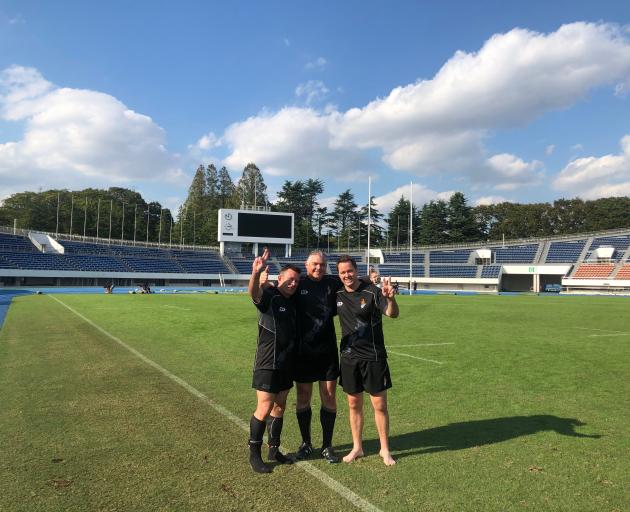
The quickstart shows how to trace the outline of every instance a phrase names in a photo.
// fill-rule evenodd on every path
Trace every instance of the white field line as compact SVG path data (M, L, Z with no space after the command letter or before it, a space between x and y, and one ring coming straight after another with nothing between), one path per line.
M617 331L601 329L591 328L578 327L574 327L574 329L593 331L603 332L609 334L592 334L588 337L610 336L616 336L614 335L625 336L630 335L630 333L628 332Z
M445 363L438 361L430 359L420 357L403 353L391 351L392 350L387 349L388 354L394 354L396 355L403 356L420 360L437 364L441 365Z
M53 295L47 295L69 310L101 333L114 341L137 357L145 363L185 389L190 393L200 399L220 414L232 422L245 432L249 434L249 424L218 403L214 401L185 381L167 370L95 323ZM304 461L297 463L298 467L310 474L356 507L360 510L372 512L382 512L381 510L334 479L308 462Z
M404 344L400 345L398 344L394 345L390 345L390 347L396 348L405 347L412 347L433 346L453 345L456 343L425 343L423 344Z
M592 334L588 336L590 337L607 337L626 336L630 336L630 333L618 333L614 334Z

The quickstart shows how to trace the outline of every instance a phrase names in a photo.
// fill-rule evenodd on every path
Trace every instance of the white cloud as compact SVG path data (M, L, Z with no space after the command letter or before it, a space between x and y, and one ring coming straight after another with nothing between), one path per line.
M323 71L326 67L328 63L327 59L324 59L326 58L319 56L321 57L319 57L313 61L308 62L305 66L305 69L310 70Z
M232 124L225 132L223 139L232 150L231 154L224 160L224 164L230 168L242 168L249 162L255 162L266 173L273 176L294 176L315 177L330 176L341 178L357 172L364 173L370 170L364 154L356 148L330 148L330 123L334 122L335 114L323 115L311 109L288 107L276 113L264 113L241 122Z
M491 195L487 196L480 197L474 201L474 205L476 206L498 204L505 202L509 202L509 200L502 196Z
M453 193L452 191L439 193L420 184L415 183L412 185L403 185L385 194L374 198L374 202L378 210L382 213L387 214L400 199L402 196L408 201L411 193L413 202L416 207L420 207L432 200L442 199L447 200Z
M205 135L198 140L196 146L200 149L206 150L211 149L219 145L219 140L214 133L210 132Z
M590 156L573 160L561 171L553 183L554 188L569 195L576 195L588 199L593 199L603 197L623 195L630 195L630 135L625 135L620 141L621 153L614 155L606 155L599 157Z
M23 121L25 126L22 139L0 143L0 175L7 188L23 188L121 185L139 180L148 182L160 180L178 182L184 174L177 168L175 158L165 150L165 132L147 116L135 112L112 96L96 91L56 87L44 79L36 69L13 66L2 71L0 81L0 111L3 119L10 121Z
M624 82L630 77L630 45L623 31L617 25L581 23L566 24L548 35L518 28L492 37L475 53L457 52L433 77L393 89L385 98L376 99L365 106L341 112L333 107L320 114L310 109L283 109L276 113L266 113L232 125L226 132L226 143L231 152L226 161L240 164L250 160L259 162L272 173L305 176L323 164L324 174L365 172L365 158L380 157L391 168L422 176L444 173L455 173L478 186L493 186L502 191L539 183L542 178L541 162L527 162L514 155L487 153L484 143L491 133L507 128L522 126L550 111L568 107L584 98L594 88Z
M545 151L544 152L546 156L549 156L553 154L556 146L554 144L550 144L545 147Z
M540 170L542 167L542 163L538 161L526 162L514 155L505 153L494 155L488 159L486 167L488 171L485 178L493 183L496 190L513 190L521 186L532 185L539 184L542 180L542 174Z
M310 80L305 83L299 84L295 90L295 95L299 98L303 98L307 106L310 106L314 102L322 100L328 94L329 90L323 82L319 80Z

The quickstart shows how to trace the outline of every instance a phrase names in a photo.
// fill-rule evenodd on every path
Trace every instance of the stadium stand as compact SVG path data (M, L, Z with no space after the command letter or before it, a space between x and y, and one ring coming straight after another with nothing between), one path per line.
M408 264L410 259L409 252L405 252L391 253L384 252L383 255L384 259L384 263L404 263ZM418 253L414 252L412 258L414 263L423 263L425 257L423 253Z
M477 273L477 265L430 265L430 277L441 277L464 278L475 278Z
M394 265L380 264L378 267L378 271L381 276L386 277L409 277L409 265ZM412 265L412 277L424 277L424 265Z
M542 291L551 284L569 293L591 293L595 290L630 291L630 229L538 240L526 240L499 245L486 243L419 248L412 251L412 279L424 289L496 291ZM46 237L56 238L51 234L14 230L0 226L0 286L38 284L45 282L49 285L90 285L115 279L128 283L136 279L154 279L156 283L188 283L205 286L215 283L242 285L251 272L252 253L246 246L236 247L222 255L214 248L187 246L168 247L138 242L137 247L129 242L61 235L56 239L64 249L58 254L58 245L45 243ZM391 276L405 286L409 273L410 251L383 251L377 248L371 254L371 264L383 277ZM275 248L276 256L269 260L271 274L277 274L282 264L291 263L305 271L304 262L310 250L292 247L292 256L285 258L286 247ZM358 272L362 276L367 274L366 252L355 250L350 252L358 264ZM346 249L328 255L328 273L336 274L336 263ZM472 265L472 256L482 249L489 250Z
M37 250L31 241L27 237L15 235L0 233L0 251L5 252L36 252Z
M630 236L619 236L615 237L599 237L594 239L589 249L592 254L597 248L604 247L613 247L615 251L611 260L618 261L623 255L630 245Z
M591 279L600 279L609 277L616 266L613 264L597 264L585 263L580 265L576 271L573 276L574 278Z
M492 248L492 250L495 254L495 263L533 263L534 258L539 248L539 243L534 244L520 245Z
M630 265L624 264L619 270L615 278L621 280L630 280Z
M551 243L545 262L549 263L576 263L587 241L586 238L582 240L570 241L560 241Z
M429 260L431 264L438 263L467 263L471 254L472 250L450 250L448 251L431 251L429 256Z
M501 267L500 265L484 265L482 269L481 276L481 278L495 278L499 276L500 275Z

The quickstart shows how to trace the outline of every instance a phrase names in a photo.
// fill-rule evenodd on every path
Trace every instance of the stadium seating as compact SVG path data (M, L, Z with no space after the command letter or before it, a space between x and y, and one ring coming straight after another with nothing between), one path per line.
M578 279L604 279L610 276L615 266L614 264L600 264L584 263L579 266L575 273L572 277Z
M538 243L530 244L513 246L497 247L491 248L495 255L494 259L495 263L532 263L539 247Z
M58 241L64 248L65 254L77 254L100 255L112 255L109 245L95 244L75 241L59 240Z
M64 258L80 271L116 272L130 272L132 269L126 266L119 260L111 256L102 255L96 256L88 254L67 254Z
M430 277L441 277L464 278L475 278L477 273L477 265L430 265Z
M615 237L599 237L594 239L589 249L591 253L600 247L613 247L615 251L611 260L617 261L621 258L630 245L630 236L617 236Z
M482 269L481 278L495 278L499 277L501 269L501 265L484 265Z
M470 255L472 251L468 249L463 250L438 250L430 252L429 259L431 264L436 263L467 263L469 259Z
M23 236L0 233L0 251L7 252L37 252L37 248L33 244L29 238Z
M8 261L16 266L15 268L31 270L50 270L73 271L80 270L72 261L63 255L57 254L34 252L5 252L0 253L4 260Z
M630 265L624 264L620 269L617 274L615 278L616 279L630 280Z
M386 277L392 276L393 277L409 277L409 265L407 265L379 264L378 271L381 276ZM412 277L424 277L424 265L412 265Z
M576 263L587 241L585 240L552 242L545 260L548 263Z
M389 253L383 252L384 259L384 263L409 263L410 259L409 252L405 252ZM415 253L414 251L412 259L414 263L424 263L424 253Z

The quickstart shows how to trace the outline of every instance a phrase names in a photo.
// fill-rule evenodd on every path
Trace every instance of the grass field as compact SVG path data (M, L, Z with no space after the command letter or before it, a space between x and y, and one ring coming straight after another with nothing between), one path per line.
M254 393L250 386L256 334L256 311L245 296L211 295L44 295L15 298L0 334L0 446L0 511L297 510L301 511L352 510L349 491L361 498L363 509L439 511L630 511L630 299L591 297L420 296L400 298L401 317L384 323L394 386L390 392L391 445L399 464L389 469L381 463L371 409L366 408L366 457L352 464L329 465L315 458L308 465L278 466L271 475L255 475L248 466L245 425L254 409ZM351 445L345 397L339 390L339 413L334 442L342 455ZM292 452L300 444L291 391L282 444ZM319 443L318 398L314 402L314 443Z

